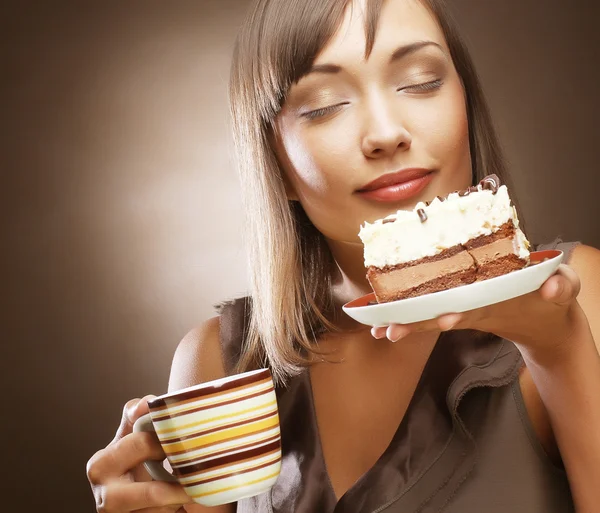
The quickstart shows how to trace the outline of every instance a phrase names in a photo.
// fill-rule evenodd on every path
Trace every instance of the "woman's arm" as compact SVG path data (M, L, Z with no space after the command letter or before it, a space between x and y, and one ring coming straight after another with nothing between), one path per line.
M581 288L573 314L582 317L576 325L581 328L575 331L563 351L552 358L537 358L524 352L527 367L521 379L521 384L534 427L551 456L555 455L557 447L567 472L577 510L581 513L594 512L600 502L600 283L600 251L587 246L579 246L574 250L570 265L580 278Z
M386 336L391 340L398 340L415 331L462 329L474 329L495 334L514 342L521 352L527 367L522 376L521 383L529 382L528 405L540 403L530 411L537 432L545 434L555 441L566 469L578 513L590 513L597 510L600 503L600 363L600 271L600 251L586 246L578 246L574 251L570 266L561 265L556 274L549 278L539 290L513 299L464 313L444 315L436 319L412 324L372 328L373 337L380 338Z

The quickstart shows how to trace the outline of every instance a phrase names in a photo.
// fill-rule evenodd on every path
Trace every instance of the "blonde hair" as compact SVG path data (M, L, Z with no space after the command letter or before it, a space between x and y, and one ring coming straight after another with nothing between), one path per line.
M236 40L230 79L230 100L234 135L247 222L246 233L249 257L250 319L238 368L239 372L267 364L271 367L276 382L282 383L308 365L312 354L318 353L318 336L335 328L330 321L333 310L331 279L334 262L324 238L309 221L300 204L287 199L282 172L271 143L274 121L282 106L289 87L308 71L318 53L328 42L341 22L350 0L256 0ZM466 46L459 36L443 0L421 0L436 17L442 29L466 93L474 183L490 173L495 173L505 182L507 177L501 151L479 80ZM372 50L383 0L369 0L365 28L367 57Z

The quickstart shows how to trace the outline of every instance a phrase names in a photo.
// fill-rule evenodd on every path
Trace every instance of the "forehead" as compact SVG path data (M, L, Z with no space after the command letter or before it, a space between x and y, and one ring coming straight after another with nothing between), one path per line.
M418 41L434 41L447 50L447 46L444 35L433 13L420 0L385 0L380 13L374 47L368 60L377 60L379 55L388 59L390 51L403 44ZM367 0L354 0L348 4L342 22L332 38L316 57L314 64L329 62L335 62L340 63L346 59L354 61L357 59L364 60L365 56L366 36L365 31Z

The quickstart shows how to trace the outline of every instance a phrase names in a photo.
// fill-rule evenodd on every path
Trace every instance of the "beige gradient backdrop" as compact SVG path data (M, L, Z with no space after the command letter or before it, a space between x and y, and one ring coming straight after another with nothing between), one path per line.
M0 364L5 399L2 417L2 511L89 512L95 510L84 472L87 457L111 440L127 398L165 391L171 357L179 340L190 329L213 314L212 303L245 292L245 271L240 226L240 196L231 158L225 88L232 44L246 0L146 2L20 2L4 8L1 83L2 119L2 357ZM594 27L599 8L589 1L489 0L454 0L455 11L478 64L511 163L533 240L548 240L558 234L600 247L599 168L596 152L599 145L598 53L600 38Z

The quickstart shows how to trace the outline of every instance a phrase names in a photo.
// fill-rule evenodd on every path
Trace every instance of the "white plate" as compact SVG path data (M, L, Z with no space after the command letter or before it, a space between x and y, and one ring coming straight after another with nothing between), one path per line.
M412 298L385 303L368 305L376 299L373 293L354 300L343 306L343 310L351 317L360 323L371 326L385 326L393 323L404 324L429 320L448 313L458 313L505 301L537 290L556 270L563 258L563 251L553 250L531 252L530 260L534 265L498 277Z

